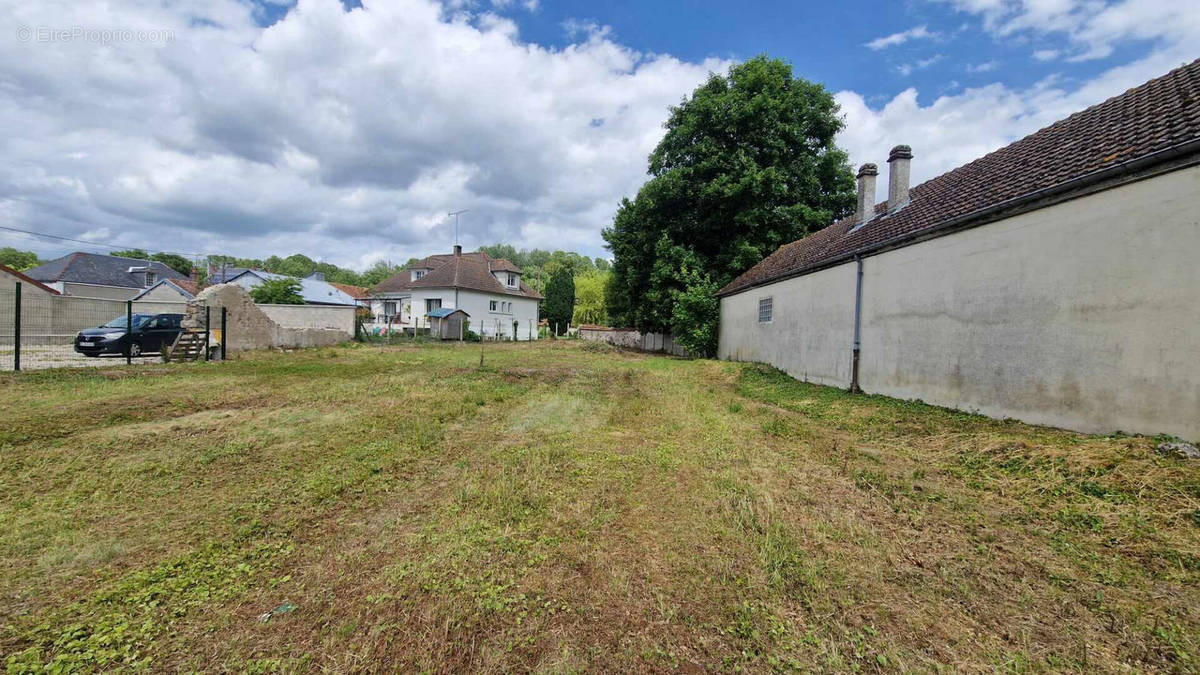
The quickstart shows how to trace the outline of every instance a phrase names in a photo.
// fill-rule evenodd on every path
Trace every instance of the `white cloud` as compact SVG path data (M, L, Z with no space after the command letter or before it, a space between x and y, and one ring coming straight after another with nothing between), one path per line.
M644 55L619 44L605 26L573 21L577 43L557 51L522 42L515 22L491 12L491 2L438 3L431 0L366 0L364 7L347 13L337 0L302 0L280 21L264 30L242 0L179 0L173 4L55 0L29 4L2 0L14 25L172 30L173 41L93 43L85 41L23 42L11 31L0 39L0 218L13 227L144 248L254 256L300 252L341 264L359 265L446 250L453 234L446 212L467 207L462 239L467 246L503 241L525 246L572 247L594 255L602 254L600 236L622 196L633 195L644 180L646 157L661 137L668 108L727 62L686 63L666 55ZM1021 90L999 84L947 92L922 106L914 89L906 89L878 108L853 91L838 93L848 126L839 138L855 163L884 161L888 148L900 142L914 146L914 180L925 180L1195 57L1193 42L1169 38L1162 25L1122 25L1112 29L1127 35L1160 35L1160 44L1150 55L1069 90L1054 78ZM1138 8L1115 3L1080 25L1077 45L1087 45L1089 25L1099 28ZM995 26L1011 18L1010 3L1000 0L957 0L978 13L996 12ZM902 66L911 72L941 57L934 56Z
M1039 50L1035 50L1032 55L1035 60L1042 61L1051 61L1056 59L1060 56L1060 51L1055 49L1043 49Z
M915 156L912 165L912 181L916 184L973 160L1069 115L1167 72L1184 62L1186 51L1164 50L1129 64L1114 68L1073 90L1063 88L1058 78L1049 78L1029 88L1016 89L1000 84L967 89L954 95L940 96L927 105L920 105L916 88L905 89L879 109L869 106L860 94L849 91L837 92L836 98L845 116L846 127L837 140L848 153L854 166L870 161L884 167L889 149L900 143L911 145ZM878 199L887 198L885 179L878 182Z
M968 64L966 68L968 73L977 74L995 71L999 66L999 61L994 60L976 64Z
M1020 34L1039 36L1065 36L1069 43L1069 59L1075 61L1093 60L1111 55L1117 46L1133 41L1149 41L1165 45L1197 44L1200 40L1200 12L1193 1L1181 0L943 0L963 11L981 16L985 28L1001 39ZM1044 49L1039 52L1049 59L1059 56L1056 49Z
M585 33L577 44L556 51L521 42L513 21L487 12L448 10L429 0L365 1L364 8L346 12L337 0L301 0L281 21L265 29L255 24L251 8L237 0L188 0L170 5L114 2L100 4L61 0L13 5L6 12L16 25L164 28L175 32L171 42L22 42L10 31L0 37L0 122L7 131L0 148L0 212L12 226L70 236L107 230L114 244L193 253L223 252L256 256L297 251L345 265L387 257L398 261L448 248L452 234L445 212L470 207L462 222L466 246L502 241L545 248L572 244L595 256L603 253L599 236L622 196L634 194L645 177L646 157L661 137L668 108L726 62L685 63L668 56L640 54L613 41L600 26Z
M880 50L892 46L896 46L915 39L929 39L938 37L937 33L929 31L926 25L920 25L905 31L895 33L870 41L864 45L873 50Z
M896 70L903 76L909 76L913 71L924 69L942 60L943 55L938 54L925 59L921 59L911 63L904 63L896 66Z

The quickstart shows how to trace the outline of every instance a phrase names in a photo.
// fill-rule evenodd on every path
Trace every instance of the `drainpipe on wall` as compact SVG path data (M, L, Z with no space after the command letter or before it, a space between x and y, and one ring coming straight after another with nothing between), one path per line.
M859 371L861 336L861 307L862 297L863 263L861 257L855 255L856 269L856 281L853 348L851 383L850 388L850 393L862 393L859 384Z

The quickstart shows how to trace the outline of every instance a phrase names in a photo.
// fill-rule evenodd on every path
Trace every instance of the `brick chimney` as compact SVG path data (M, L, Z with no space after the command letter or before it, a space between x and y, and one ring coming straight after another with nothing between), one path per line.
M453 250L456 257L461 255L462 249L461 245L455 244Z
M911 148L907 145L897 145L889 152L889 177L887 211L892 212L902 208L910 202L909 188L910 184L910 167L912 156Z
M874 215L874 206L876 183L878 172L876 165L872 163L865 163L859 169L857 175L857 204L854 221L855 225L859 225L871 219Z

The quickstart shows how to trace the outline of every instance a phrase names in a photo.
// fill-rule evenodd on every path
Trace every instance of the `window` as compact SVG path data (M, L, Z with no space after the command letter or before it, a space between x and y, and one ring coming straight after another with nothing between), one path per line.
M442 300L439 298L431 298L425 300L425 313L427 314L436 309L441 308L442 304Z
M155 284L157 280L157 273L148 270L145 274L146 279L145 284L147 287L151 286Z
M383 313L385 317L390 317L396 314L397 307L397 303L393 301L385 301L383 304Z
M424 276L426 271L422 269L418 269L413 271L413 281L418 280Z
M759 323L769 323L772 321L773 311L773 298L770 297L759 299L758 310L758 319Z
M489 302L489 311L496 312L498 308L498 302L493 300Z
M516 287L518 284L517 279L517 275L509 272L508 277L508 286L512 287Z

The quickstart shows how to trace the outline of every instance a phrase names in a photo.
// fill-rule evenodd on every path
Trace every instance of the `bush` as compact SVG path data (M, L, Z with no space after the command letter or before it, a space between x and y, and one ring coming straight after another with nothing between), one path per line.
M300 295L301 285L299 279L289 278L268 279L251 289L249 293L255 303L264 304L305 304L304 298Z
M464 319L462 324L463 340L469 342L482 342L482 337L470 329L470 323L469 319Z

